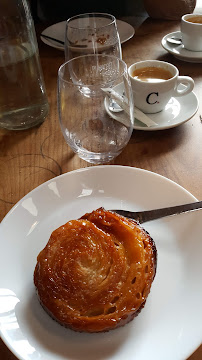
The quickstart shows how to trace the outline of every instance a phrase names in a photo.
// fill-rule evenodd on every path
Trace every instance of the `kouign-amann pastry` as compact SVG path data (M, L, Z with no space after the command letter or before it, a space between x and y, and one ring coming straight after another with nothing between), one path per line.
M138 314L144 305L150 290L156 271L156 247L149 234L135 221L106 210L100 208L88 214L79 219L70 221L53 232L45 248L39 253L34 274L34 281L41 304L50 315L62 325L77 331L94 332L107 331L126 324Z

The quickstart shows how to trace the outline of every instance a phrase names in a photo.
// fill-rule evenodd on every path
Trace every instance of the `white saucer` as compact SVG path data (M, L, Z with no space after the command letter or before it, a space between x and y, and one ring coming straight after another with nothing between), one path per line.
M65 37L65 33L66 21L63 21L58 23L54 24L47 28L42 32L42 35L44 35L52 37L64 42ZM117 20L117 25L120 37L121 44L127 41L134 36L135 31L133 27L129 24L123 21L119 20ZM46 39L42 37L41 36L41 40L46 44L50 46L60 50L64 50L64 45L58 43L52 40Z
M158 113L152 114L145 114L157 124L149 127L141 122L135 118L133 128L137 130L151 131L162 130L172 128L180 125L191 119L198 110L198 99L194 92L193 92L181 97L172 97L168 104L166 106L164 110ZM106 97L105 102L105 107L108 114L114 119L118 121L123 122L123 117L122 113L114 112L109 109L109 102ZM119 94L123 95L122 86L116 86L116 90ZM182 88L183 88L183 85L178 86Z
M202 63L202 52L194 51L190 51L185 49L183 45L184 44L176 45L171 43L167 41L167 39L173 36L179 38L181 38L181 33L180 31L176 31L168 34L165 36L163 38L161 42L163 48L180 60L195 63Z

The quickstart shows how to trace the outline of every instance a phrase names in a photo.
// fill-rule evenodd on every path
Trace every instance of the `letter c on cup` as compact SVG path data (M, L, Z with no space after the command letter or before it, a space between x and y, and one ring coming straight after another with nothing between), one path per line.
M150 102L150 96L154 94L157 96L159 95L158 92L153 92L149 94L148 94L146 98L146 102L149 104L153 105L154 104L159 102L157 100L153 102Z

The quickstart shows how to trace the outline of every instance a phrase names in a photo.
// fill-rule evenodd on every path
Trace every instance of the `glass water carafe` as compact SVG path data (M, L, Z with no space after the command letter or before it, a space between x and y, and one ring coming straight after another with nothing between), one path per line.
M0 3L0 127L12 130L20 130L32 127L43 122L47 115L49 110L48 102L39 57L38 46L36 38L34 25L27 0L1 0Z

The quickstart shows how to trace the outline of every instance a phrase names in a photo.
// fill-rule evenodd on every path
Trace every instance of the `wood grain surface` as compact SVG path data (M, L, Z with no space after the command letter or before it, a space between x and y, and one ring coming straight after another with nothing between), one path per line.
M179 21L169 21L134 18L127 19L136 29L135 37L123 44L123 58L128 66L135 62L146 59L157 59L167 61L177 66L181 75L190 75L195 81L195 93L199 100L199 109L193 118L184 124L172 129L150 132L134 131L130 141L124 150L111 164L126 165L149 170L165 176L181 185L199 199L202 200L202 64L194 64L178 60L164 50L161 46L161 38L169 32L179 30ZM50 107L50 113L42 125L28 130L20 131L8 131L0 128L0 221L23 196L44 182L57 176L75 169L92 166L77 157L66 143L60 131L57 108L57 74L59 66L64 62L64 55L62 51L50 47L42 43L39 38L40 55ZM0 339L0 360L16 360L16 358ZM202 360L202 346L188 359L192 360ZM42 31L46 26L39 25L38 32Z

